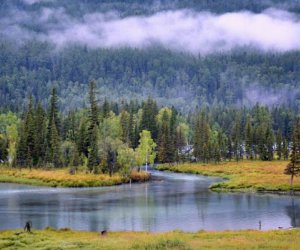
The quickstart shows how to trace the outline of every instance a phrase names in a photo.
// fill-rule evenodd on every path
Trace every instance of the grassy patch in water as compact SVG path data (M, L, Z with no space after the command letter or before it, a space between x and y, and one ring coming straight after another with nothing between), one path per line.
M229 180L221 183L213 184L210 188L216 191L258 191L281 192L285 192L290 191L290 176L284 174L284 169L288 163L287 161L274 161L270 162L262 161L242 161L238 162L226 162L218 164L184 164L172 165L166 164L158 166L157 169L165 171L166 170L174 172L198 174L209 176L217 176L227 179ZM294 180L294 190L300 191L300 178L296 177Z
M289 249L294 250L299 249L300 241L300 230L247 231L239 231L207 232L203 231L196 233L186 233L177 231L162 233L132 232L108 232L108 235L102 236L97 232L86 232L67 230L55 230L50 228L43 230L33 230L33 233L25 233L20 230L14 230L0 231L0 249L14 250L23 249L34 249L38 250L43 249L107 249L120 249L124 250L135 249L146 249L150 250L171 249L185 250L190 249L273 249Z
M125 178L118 174L116 174L111 177L106 174L93 174L82 172L78 172L75 174L70 174L68 169L51 170L35 169L15 169L2 166L0 169L0 182L13 183L26 184L39 186L62 187L92 187L107 186L118 185L123 183L127 183L130 179ZM145 181L149 179L149 173L141 172L133 172L132 175L132 181Z

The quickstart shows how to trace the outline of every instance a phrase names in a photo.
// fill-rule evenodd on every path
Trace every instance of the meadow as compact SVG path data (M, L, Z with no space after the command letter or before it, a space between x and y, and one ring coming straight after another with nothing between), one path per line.
M108 186L117 185L129 182L129 178L124 177L118 174L115 174L110 177L108 174L97 174L87 173L84 171L79 171L74 174L70 174L69 169L52 169L52 170L16 168L16 169L3 166L0 169L0 182L25 184L39 186L62 187L91 187ZM133 171L130 176L133 182L146 181L150 178L150 173Z
M249 230L241 231L208 232L202 231L195 233L188 233L177 231L162 233L136 232L109 232L104 237L98 232L90 232L72 231L68 229L54 230L56 229L48 228L43 230L35 230L31 233L26 233L21 230L12 230L0 231L0 249L14 250L21 249L81 249L96 249L115 250L120 249L124 250L129 249L146 249L150 250L171 249L178 249L182 250L195 249L266 249L274 250L281 249L285 249L298 250L300 243L300 230L296 229L290 230L256 231Z
M243 161L235 162L224 162L217 164L203 164L197 163L169 165L171 164L158 165L157 170L185 173L198 174L208 176L216 176L224 178L224 182L213 184L209 188L215 191L249 191L272 192L287 192L291 190L290 181L290 176L284 174L284 169L288 163L288 161ZM300 191L300 177L294 177L294 191Z

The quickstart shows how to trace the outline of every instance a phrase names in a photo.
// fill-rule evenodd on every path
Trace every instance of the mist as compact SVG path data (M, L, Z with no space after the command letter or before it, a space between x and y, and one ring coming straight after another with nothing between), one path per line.
M75 18L67 15L63 8L56 9L44 8L38 11L28 13L21 11L16 11L8 17L0 18L1 34L14 40L24 40L33 38L44 41L50 41L60 48L72 44L77 44L87 46L91 48L118 48L123 47L146 48L154 44L162 46L168 49L196 54L205 54L229 51L237 47L251 47L266 51L274 51L283 52L300 49L300 24L299 17L289 12L276 9L267 9L262 13L256 14L249 12L236 12L217 15L209 12L197 12L189 10L183 10L159 12L150 16L132 16L121 19L117 12L103 13L93 13L85 15L80 18ZM23 0L29 3L37 2L37 0ZM38 26L38 31L30 28ZM30 24L29 29L23 22Z

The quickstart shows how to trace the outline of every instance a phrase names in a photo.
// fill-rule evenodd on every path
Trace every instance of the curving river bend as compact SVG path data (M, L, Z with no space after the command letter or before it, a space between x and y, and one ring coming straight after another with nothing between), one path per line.
M32 220L34 228L44 228L48 226L57 228L68 227L79 230L97 231L106 229L115 231L120 230L151 231L168 231L178 229L186 231L240 229L258 229L260 220L263 230L270 229L296 227L300 227L300 197L267 194L239 193L216 193L208 190L208 185L221 180L217 178L153 171L154 180L147 183L97 188L87 188L69 189L36 187L13 184L0 183L0 229L22 228L27 220Z

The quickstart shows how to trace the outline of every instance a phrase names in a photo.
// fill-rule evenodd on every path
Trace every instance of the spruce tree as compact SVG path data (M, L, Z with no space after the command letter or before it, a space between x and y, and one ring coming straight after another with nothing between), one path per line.
M42 165L45 159L44 160L46 153L46 116L45 112L40 103L37 106L35 113L36 113L34 122L35 124L34 145L34 157L33 159L34 165Z
M60 167L62 166L61 161L60 142L60 141L57 128L56 127L55 119L53 116L51 124L51 130L50 128L51 133L50 138L50 156L51 162L55 168Z
M99 109L97 105L96 94L96 83L95 81L91 81L89 85L89 97L90 111L89 115L90 121L90 130L94 130L93 129L95 125L98 126L99 124Z
M142 113L142 117L140 126L140 130L146 130L150 131L153 139L156 140L158 135L158 131L156 121L156 117L158 113L158 110L156 102L153 99L149 98L148 98L146 102L143 104Z
M88 168L90 172L92 172L99 166L100 162L99 152L98 141L98 131L97 126L94 126L91 136L90 141L88 156Z
M52 120L55 124L55 128L57 129L58 134L60 134L60 121L59 117L58 100L57 91L55 87L53 87L51 94L50 103L50 107L48 113L48 121L47 136L48 146L50 146L50 138L52 133L51 128L53 128L52 124Z
M291 158L290 162L285 169L284 173L291 176L290 183L292 190L293 188L293 180L295 176L300 176L300 117L299 119L298 117L293 130L292 145L291 154Z

